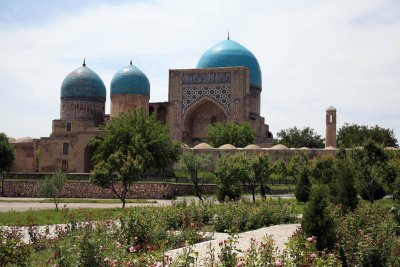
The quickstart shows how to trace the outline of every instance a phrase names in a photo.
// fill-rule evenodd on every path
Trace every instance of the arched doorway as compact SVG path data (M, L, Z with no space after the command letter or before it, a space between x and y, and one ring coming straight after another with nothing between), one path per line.
M207 130L208 126L217 122L226 121L227 117L223 109L217 104L207 98L202 100L190 107L185 118L185 130L187 134L187 138L186 142L190 144L196 144L194 143L204 142L207 134Z
M89 173L93 170L94 166L93 161L92 163L92 158L95 148L91 146L88 144L85 149L84 152L84 171L85 173Z

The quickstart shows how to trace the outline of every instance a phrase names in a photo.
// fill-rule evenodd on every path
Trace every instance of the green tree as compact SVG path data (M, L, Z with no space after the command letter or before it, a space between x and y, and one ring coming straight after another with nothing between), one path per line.
M246 181L250 181L251 177L251 170L250 161L248 157L243 153L235 153L235 154L228 156L220 158L217 165L216 171L217 193L217 197L220 202L224 201L226 197L231 200L238 200L242 192L241 182Z
M345 212L349 211L353 211L357 208L358 204L358 197L357 190L355 185L355 181L356 173L354 168L349 160L344 159L342 160L338 160L335 166L336 186L336 203L340 204L343 211Z
M295 196L298 201L303 202L307 202L309 199L311 184L309 178L309 171L305 169L300 173L298 178L295 190Z
M125 208L126 202L126 196L130 189L132 183L138 180L143 172L144 168L144 163L143 159L141 155L137 155L133 158L129 151L127 156L121 151L117 151L112 154L105 160L99 161L95 166L91 174L91 181L97 185L101 187L111 189L116 196L121 200L122 204L122 208Z
M335 163L334 159L330 158L331 157L325 158L317 157L311 161L310 168L311 168L310 173L311 178L314 183L326 184L330 184L334 182L335 171L334 167Z
M259 154L254 157L252 161L252 165L254 180L259 184L260 188L260 194L262 199L265 199L268 188L266 184L268 179L270 175L270 172L269 159L267 154ZM253 189L253 202L255 202L255 194Z
M66 174L58 171L49 176L46 176L42 183L40 184L39 191L41 195L47 198L51 198L52 199L54 204L55 204L55 210L58 211L58 206L60 199L62 189L64 186L65 182L67 179Z
M327 249L332 250L334 246L336 238L335 235L335 226L333 218L330 216L329 207L329 188L325 185L314 185L311 191L310 200L305 208L303 218L301 224L302 230L309 236L315 236L317 239L317 248L320 250Z
M277 138L274 140L274 144L282 144L288 147L297 148L305 147L314 148L324 148L324 141L321 136L314 132L314 129L310 128L311 127L306 127L302 129L299 129L296 127L292 128L284 129L277 133Z
M351 153L351 157L354 165L357 172L357 176L360 189L361 196L365 196L372 204L378 196L383 197L382 192L383 188L380 182L384 173L384 171L387 165L387 157L385 153L383 148L371 140L369 139L362 148L356 148L352 149Z
M373 127L369 127L365 125L350 124L346 123L338 130L337 139L338 146L343 147L352 148L350 147L362 146L367 140L371 140L380 145L384 147L398 147L398 142L392 129L381 128L377 125Z
M189 174L193 184L195 193L199 200L203 202L202 193L202 187L199 180L198 175L199 171L210 171L213 166L213 159L211 154L203 155L197 154L191 151L190 152L186 152L182 154L180 160L180 164Z
M9 143L7 135L3 133L0 133L0 174L5 171L8 171L11 167L15 159L15 154L13 146Z
M255 144L255 133L253 128L247 123L236 123L229 121L225 122L220 122L210 125L207 130L207 142L214 147L218 147L225 144L230 144L237 147L242 148L250 144Z
M137 109L127 113L123 113L114 119L104 127L102 136L95 138L91 143L95 148L93 159L95 164L95 168L91 175L91 181L96 184L102 187L111 189L123 203L123 207L125 207L125 197L130 188L131 184L146 172L151 169L163 170L168 166L178 160L180 151L179 144L171 141L168 133L167 126L158 121L154 115L150 116L145 115L142 109Z

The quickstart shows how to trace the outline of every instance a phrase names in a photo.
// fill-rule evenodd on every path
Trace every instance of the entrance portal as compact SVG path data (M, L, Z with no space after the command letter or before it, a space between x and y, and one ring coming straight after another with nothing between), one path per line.
M212 124L217 122L226 121L227 117L224 111L220 106L213 102L208 99L202 99L204 100L199 102L189 109L187 114L185 117L185 126L187 134L187 140L185 140L188 144L195 145L204 141L206 137L207 133L207 128Z

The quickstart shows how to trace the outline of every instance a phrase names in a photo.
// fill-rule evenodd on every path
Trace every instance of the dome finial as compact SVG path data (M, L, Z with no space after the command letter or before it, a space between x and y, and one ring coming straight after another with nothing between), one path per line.
M130 60L130 65L132 65L132 60Z
M86 66L85 59L84 57L83 66L84 68Z
M230 35L228 30L227 40L230 40Z

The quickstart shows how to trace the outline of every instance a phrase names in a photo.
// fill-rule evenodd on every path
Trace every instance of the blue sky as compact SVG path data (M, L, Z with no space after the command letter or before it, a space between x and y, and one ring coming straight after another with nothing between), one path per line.
M59 118L59 96L61 83L68 73L80 66L85 56L89 67L102 78L109 93L109 85L114 73L129 63L130 59L145 72L151 82L151 101L168 101L168 70L178 68L194 68L203 52L216 43L224 39L229 29L232 39L245 46L255 54L259 61L263 76L263 90L261 98L261 111L274 134L279 130L295 126L300 127L310 126L323 136L325 129L325 109L330 105L337 107L339 128L344 122L374 125L394 129L397 137L400 137L400 2L383 0L291 1L217 1L213 0L193 1L176 0L162 1L17 1L2 0L0 4L0 110L0 131L17 138L25 136L37 137L50 135L52 120ZM111 102L107 99L107 112Z

